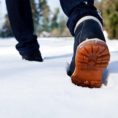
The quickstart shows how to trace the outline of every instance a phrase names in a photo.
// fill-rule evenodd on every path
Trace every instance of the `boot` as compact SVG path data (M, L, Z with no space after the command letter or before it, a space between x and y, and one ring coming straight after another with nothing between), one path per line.
M105 41L105 38L102 29L102 25L98 19L92 16L86 16L82 18L81 18L76 25L75 30L74 50L74 51L71 63L67 69L67 74L70 76L73 83L79 86L94 88L94 87L98 88L101 87L102 83L102 74L103 70L107 68L110 59L110 55L109 50Z
M36 51L38 52L35 52L32 54L26 56L22 56L23 59L26 60L31 61L35 61L42 62L43 61L40 51Z

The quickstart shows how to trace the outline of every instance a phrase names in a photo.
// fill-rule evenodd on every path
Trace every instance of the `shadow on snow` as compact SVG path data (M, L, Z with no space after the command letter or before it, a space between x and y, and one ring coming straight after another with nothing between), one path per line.
M49 60L56 59L65 58L72 57L72 54L63 54L65 55L53 56L45 57L44 60Z

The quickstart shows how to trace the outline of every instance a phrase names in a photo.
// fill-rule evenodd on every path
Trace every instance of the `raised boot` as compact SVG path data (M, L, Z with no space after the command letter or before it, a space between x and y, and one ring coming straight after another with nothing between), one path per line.
M94 87L98 88L101 87L102 83L102 74L103 70L107 68L110 59L110 55L109 50L105 41L105 38L102 30L102 26L99 20L96 18L92 16L86 16L79 20L75 28L75 36L74 47L74 51L73 55L72 60L67 70L67 74L71 77L73 83L79 86L94 88Z

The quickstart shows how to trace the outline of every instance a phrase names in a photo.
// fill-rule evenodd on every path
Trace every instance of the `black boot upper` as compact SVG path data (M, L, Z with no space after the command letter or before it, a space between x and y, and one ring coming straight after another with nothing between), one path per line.
M43 61L40 51L36 51L38 52L35 52L29 55L23 56L21 57L24 59L30 61L35 61L42 62Z
M105 38L101 27L98 22L91 19L90 20L86 20L84 21L80 24L79 25L76 30L75 32L74 45L74 51L73 55L72 60L69 67L67 69L67 75L72 76L73 73L75 69L75 62L76 50L79 44L86 40L87 38L88 40L91 39L97 38L103 41L105 41Z

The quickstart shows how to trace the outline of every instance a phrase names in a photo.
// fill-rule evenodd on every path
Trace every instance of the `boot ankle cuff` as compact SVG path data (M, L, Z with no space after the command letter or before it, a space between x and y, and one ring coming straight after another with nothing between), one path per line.
M88 20L92 20L96 21L100 26L102 30L102 24L96 17L92 16L86 16L82 18L76 23L74 30L74 34L77 28L83 21Z

